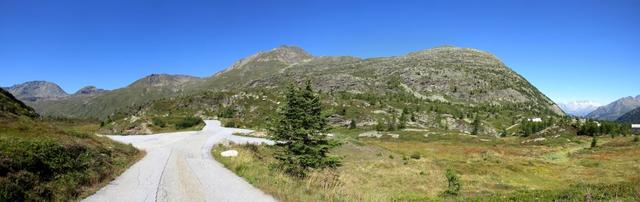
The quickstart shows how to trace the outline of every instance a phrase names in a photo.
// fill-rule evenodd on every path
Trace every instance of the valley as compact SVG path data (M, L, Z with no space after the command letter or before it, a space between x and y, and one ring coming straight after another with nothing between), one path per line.
M116 144L116 151L124 150L117 166L99 181L103 186L59 196L65 199L154 201L257 201L492 201L501 200L530 201L572 199L590 197L595 200L630 201L639 200L640 144L628 125L606 119L596 120L572 117L525 79L490 53L474 49L443 46L398 56L366 59L347 56L315 56L296 46L282 46L254 54L238 61L225 70L204 78L182 75L152 74L119 89L104 90L91 86L69 95L51 82L29 82L8 88L21 100L11 105L3 104L3 111L22 113L18 122L46 122L60 129L61 133L97 141L101 144ZM283 149L279 143L291 142L277 138L277 127L283 124L283 110L292 108L293 88L309 93L300 97L314 102L312 125L319 124L318 129L300 131L314 131L318 142L328 142L322 150L340 161L335 167L324 169L309 168L303 177L293 177L280 165ZM628 108L624 100L593 110L620 114ZM1 132L2 137L18 137L23 126L12 126ZM41 197L42 193L32 195L27 192L5 191L19 197ZM292 125L305 119L309 111L290 117ZM238 157L223 157L221 152L238 151ZM5 187L11 187L11 177L3 177ZM300 132L296 126L279 133ZM242 144L255 141L272 145ZM122 172L112 183L104 183ZM134 159L140 159L125 171Z

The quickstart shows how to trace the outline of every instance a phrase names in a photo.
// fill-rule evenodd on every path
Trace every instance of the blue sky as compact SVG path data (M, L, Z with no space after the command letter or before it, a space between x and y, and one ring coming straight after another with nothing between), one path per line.
M0 0L0 86L8 86L30 80L47 80L60 84L67 92L74 92L87 84L109 89L122 87L150 73L166 73L210 76L243 57L284 44L300 46L315 55L350 55L364 57L392 56L442 45L451 45L475 48L491 52L557 102L576 100L592 100L606 104L620 97L640 94L640 1L386 1L174 1L94 0L82 1Z

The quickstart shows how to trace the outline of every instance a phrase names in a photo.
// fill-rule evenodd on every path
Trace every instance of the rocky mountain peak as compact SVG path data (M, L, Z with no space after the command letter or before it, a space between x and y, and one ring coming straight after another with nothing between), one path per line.
M284 64L289 65L302 62L309 59L314 57L303 49L296 46L283 45L276 48L270 50L257 53L246 58L241 59L235 63L229 68L224 71L227 71L241 69L248 69L244 67L250 67L257 66L256 64L266 63L271 62L279 62Z
M483 51L475 49L469 48L465 48L450 46L441 46L433 48L424 50L410 53L405 56L407 57L419 59L435 60L446 63L469 64L473 66L480 66L489 67L498 65L501 66L505 66L496 56L490 53Z
M33 102L41 100L53 100L69 96L61 87L54 83L46 81L29 81L24 83L14 85L10 87L6 88L6 90L15 96L18 100Z
M136 81L129 86L131 87L135 86L144 87L151 87L172 86L179 86L189 82L195 81L201 79L193 76L183 75L160 74L152 74Z
M289 64L297 63L303 61L303 60L312 58L313 56L301 48L294 46L281 45L283 46L275 48L270 51L259 54L261 55L256 59L259 61L270 61L275 60L283 62Z
M86 86L77 91L74 95L91 95L98 94L106 92L108 92L108 90L100 89L94 86Z

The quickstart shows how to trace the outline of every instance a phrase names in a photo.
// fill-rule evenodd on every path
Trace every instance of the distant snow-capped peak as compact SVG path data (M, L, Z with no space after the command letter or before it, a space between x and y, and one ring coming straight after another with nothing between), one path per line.
M560 103L559 106L567 113L571 115L578 116L584 116L593 111L599 107L603 105L597 102L593 101L582 100L584 101L572 101L565 103Z

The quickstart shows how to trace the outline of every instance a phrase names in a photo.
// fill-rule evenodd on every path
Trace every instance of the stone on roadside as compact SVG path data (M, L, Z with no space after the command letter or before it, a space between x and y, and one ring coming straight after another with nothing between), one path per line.
M234 157L238 156L238 151L234 150L229 150L221 152L221 156L226 157Z

